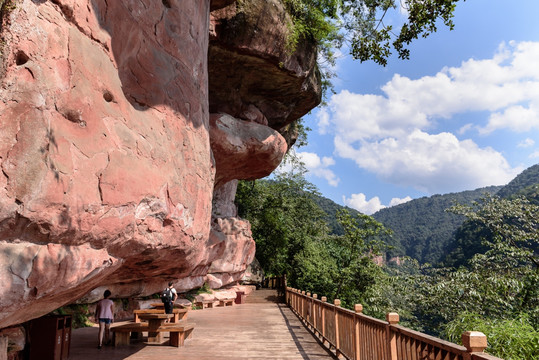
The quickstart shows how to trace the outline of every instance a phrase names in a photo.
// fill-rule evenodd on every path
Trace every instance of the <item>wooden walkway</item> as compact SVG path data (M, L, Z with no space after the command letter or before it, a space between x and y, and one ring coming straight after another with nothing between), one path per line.
M137 360L185 360L202 360L217 359L222 360L287 359L310 360L335 359L334 355L323 348L286 305L276 303L276 291L263 289L248 295L246 304L191 311L188 318L196 324L192 339L187 340L184 347L176 348L165 345L146 345L142 343L134 343L127 347L117 348L107 346L97 350L97 328L87 328L74 330L69 360L82 360L97 359L118 360L122 359Z

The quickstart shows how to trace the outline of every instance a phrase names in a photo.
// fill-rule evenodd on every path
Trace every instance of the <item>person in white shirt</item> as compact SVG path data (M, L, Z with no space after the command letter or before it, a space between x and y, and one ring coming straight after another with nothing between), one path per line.
M108 344L110 340L110 325L114 320L114 305L113 301L109 299L111 293L108 289L104 293L104 299L101 299L97 304L95 318L95 320L99 322L98 345L98 349L101 349L103 344L103 336L105 339L105 344Z
M169 300L163 301L164 303L165 313L168 314L172 314L173 312L173 305L177 298L178 297L176 289L173 286L173 282L169 282L167 287L169 288L165 289L165 293L168 289L170 292L170 296Z

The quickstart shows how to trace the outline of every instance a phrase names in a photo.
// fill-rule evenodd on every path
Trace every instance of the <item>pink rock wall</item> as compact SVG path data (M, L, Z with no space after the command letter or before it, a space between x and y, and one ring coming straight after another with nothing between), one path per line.
M36 317L77 299L100 284L162 281L166 278L187 278L198 268L208 268L213 259L208 254L212 194L215 173L209 142L207 74L207 51L210 1L193 0L177 2L80 0L34 1L26 0L18 3L2 33L6 43L0 110L0 157L2 169L0 178L0 281L4 290L0 302L0 328Z
M189 290L210 281L215 287L240 280L255 251L248 222L237 218L234 205L235 179L252 179L269 174L278 164L288 147L282 135L285 126L316 105L321 95L316 85L312 50L306 55L282 55L283 35L275 36L271 24L284 15L281 6L271 21L258 36L276 39L270 50L260 49L261 40L256 42L256 51L246 56L244 37L235 45L227 29L210 30L210 10L215 10L211 23L219 24L219 14L234 17L238 10L231 0L115 0L21 0L3 23L0 35L3 41L0 80L0 285L0 328L26 321L78 300L96 301L106 286L118 298L156 293L171 279L179 290ZM235 91L237 84L219 80L228 66L246 84L256 76L256 66L243 66L251 61L270 69L280 88L268 84L265 99L263 82L256 92ZM255 0L251 2L257 10L265 1ZM285 88L288 93L285 101L279 101ZM238 52L245 55L235 67ZM284 67L274 60L285 57ZM238 94L233 99L223 94Z

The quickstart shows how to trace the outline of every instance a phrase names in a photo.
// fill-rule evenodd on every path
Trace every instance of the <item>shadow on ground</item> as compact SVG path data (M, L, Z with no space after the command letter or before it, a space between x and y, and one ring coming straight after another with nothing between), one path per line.
M331 357L336 360L338 360L338 358L335 354L325 347L317 336L313 334L311 330L306 327L301 321L294 313L290 312L285 313L282 308L288 308L288 306L284 304L279 304L279 309L285 321L287 327L294 341L299 352L304 360L310 360L313 355L319 356L319 353L313 354L309 353L304 346L308 342L318 342L323 350ZM310 333L313 336L312 339L305 338L300 330L304 329ZM290 317L294 317L299 320L301 325L292 325Z
M77 335L74 339L75 343L72 343L69 359L95 359L118 360L122 360L141 352L146 352L152 348L157 347L161 348L168 343L168 338L164 344L148 344L141 341L132 340L129 346L116 347L112 346L104 346L100 349L97 348L97 341L98 327L90 327L88 328L84 328L76 329ZM178 348L170 348L174 350Z

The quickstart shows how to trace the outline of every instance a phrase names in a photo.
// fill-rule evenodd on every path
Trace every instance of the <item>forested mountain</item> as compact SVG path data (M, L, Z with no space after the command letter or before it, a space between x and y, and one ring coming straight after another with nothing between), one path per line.
M342 226L338 223L336 215L338 210L345 208L353 215L360 213L356 210L348 207L344 207L327 198L320 196L312 195L313 199L318 206L324 211L326 215L324 218L328 225L330 234L341 235L343 234L343 230Z
M471 191L426 197L415 199L403 204L380 210L371 216L393 231L392 236L383 238L385 242L393 248L388 252L389 257L406 255L416 259L422 263L426 262L435 263L442 259L448 245L454 237L454 234L464 222L464 217L444 211L456 203L469 204L478 199L486 193L493 194L500 190L503 186L492 186ZM326 220L332 234L342 235L342 229L336 220L336 212L344 207L323 196L317 196L313 198L327 215ZM346 207L351 214L358 214L357 210Z
M486 194L495 194L501 197L513 197L519 195L525 196L535 204L539 204L539 164L525 170L505 186L492 186L469 191L419 198L397 206L383 209L373 214L374 218L393 231L393 235L383 240L394 248L389 252L388 256L409 256L417 260L421 263L437 263L445 259L448 252L453 252L459 248L467 248L466 254L458 254L458 262L452 263L457 265L471 254L481 250L481 245L478 239L483 230L474 229L471 223L463 227L464 217L445 211L456 203L469 204L478 200ZM342 235L342 229L336 220L336 213L342 206L323 196L317 196L313 199L327 215L326 219L331 233ZM358 211L346 207L353 214Z
M481 242L481 238L490 238L492 235L485 227L470 221L463 224L455 233L455 235L447 245L445 251L445 257L442 259L445 266L455 267L456 268L463 265L477 253L482 253L487 250ZM539 205L539 163L525 170L495 194L501 198L512 199L519 196L527 198L532 204Z
M525 170L500 190L497 195L503 198L509 198L520 195L524 196L534 204L539 205L539 164L532 166Z
M386 239L386 242L396 246L389 255L406 255L416 259L421 263L436 263L442 259L446 247L453 237L455 232L464 223L464 217L445 211L456 203L469 204L478 199L486 193L494 194L502 188L498 185L474 190L420 198L392 207L383 209L373 214L374 218L393 231L392 239Z

